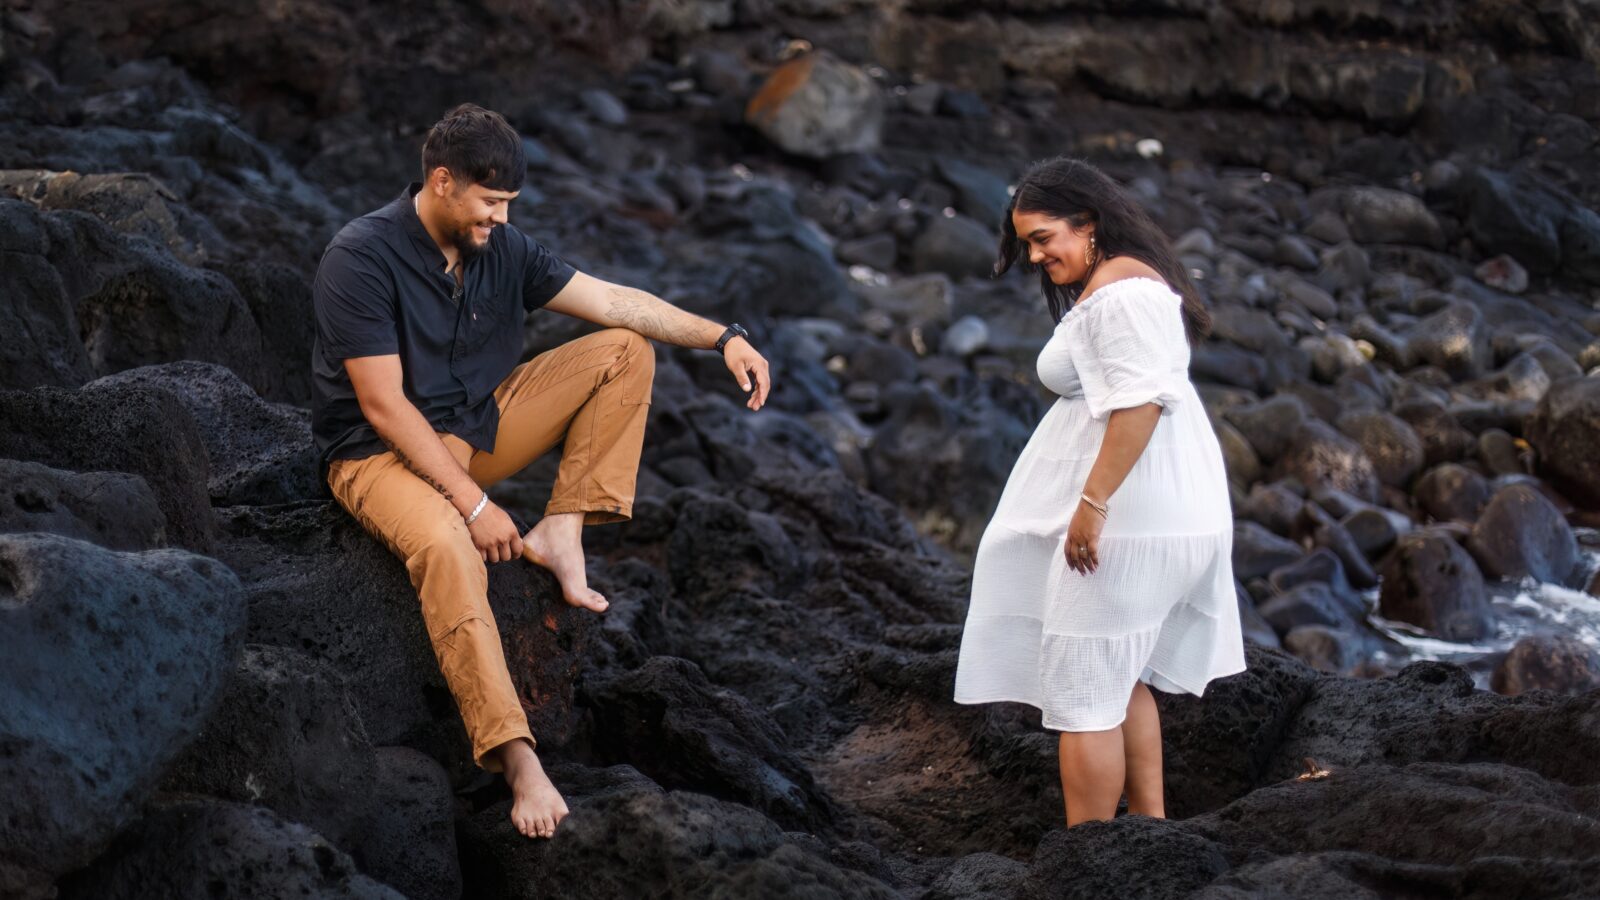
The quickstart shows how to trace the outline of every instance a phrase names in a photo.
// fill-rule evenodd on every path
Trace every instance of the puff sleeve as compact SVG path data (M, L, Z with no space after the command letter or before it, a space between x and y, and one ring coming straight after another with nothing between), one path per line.
M1112 411L1155 402L1161 406L1161 415L1170 417L1185 394L1189 353L1183 326L1180 297L1159 283L1146 279L1132 279L1099 288L1087 303L1070 311L1066 336L1091 417L1104 420Z

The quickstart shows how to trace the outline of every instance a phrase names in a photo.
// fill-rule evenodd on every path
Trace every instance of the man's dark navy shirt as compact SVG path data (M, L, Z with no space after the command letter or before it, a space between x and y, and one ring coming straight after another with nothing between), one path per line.
M333 239L320 262L313 287L316 333L313 355L313 434L323 466L332 460L365 458L387 449L363 415L342 361L349 358L398 354L401 358L404 393L436 430L456 435L478 450L492 453L500 414L492 393L514 369L522 352L524 314L548 303L570 281L576 270L509 223L492 229L487 249L465 265L460 293L454 276L445 270L446 259L417 216L412 199L422 185L414 183L393 202L346 225Z

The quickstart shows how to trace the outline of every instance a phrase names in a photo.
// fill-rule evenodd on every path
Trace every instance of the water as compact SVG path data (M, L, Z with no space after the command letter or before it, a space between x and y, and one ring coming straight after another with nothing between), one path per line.
M1590 646L1600 650L1600 597L1562 586L1525 578L1519 583L1489 583L1489 590L1496 621L1494 635L1474 643L1453 642L1426 635L1408 623L1389 621L1377 613L1379 591L1375 588L1363 594L1369 610L1367 622L1386 639L1384 648L1374 655L1374 661L1386 667L1398 668L1413 660L1437 660L1461 664L1470 670L1478 687L1487 689L1490 675L1499 657L1524 636L1543 633L1560 633L1574 636ZM1600 531L1588 527L1573 529L1580 545L1584 585L1600 568Z

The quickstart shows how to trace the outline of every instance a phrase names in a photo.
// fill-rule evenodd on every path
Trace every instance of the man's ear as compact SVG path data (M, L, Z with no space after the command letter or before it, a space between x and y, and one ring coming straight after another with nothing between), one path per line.
M429 174L427 187L432 190L438 196L445 196L453 189L453 180L447 167L437 166Z

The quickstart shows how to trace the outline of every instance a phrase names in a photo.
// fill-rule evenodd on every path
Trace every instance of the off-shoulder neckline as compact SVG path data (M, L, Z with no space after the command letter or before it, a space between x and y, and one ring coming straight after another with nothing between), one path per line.
M1085 307L1091 299L1098 298L1106 291L1120 285L1125 285L1135 282L1147 282L1157 285L1164 291L1177 296L1176 292L1165 282L1148 276L1130 276L1109 282L1094 290L1086 297L1081 297L1063 316L1063 322L1075 312Z

